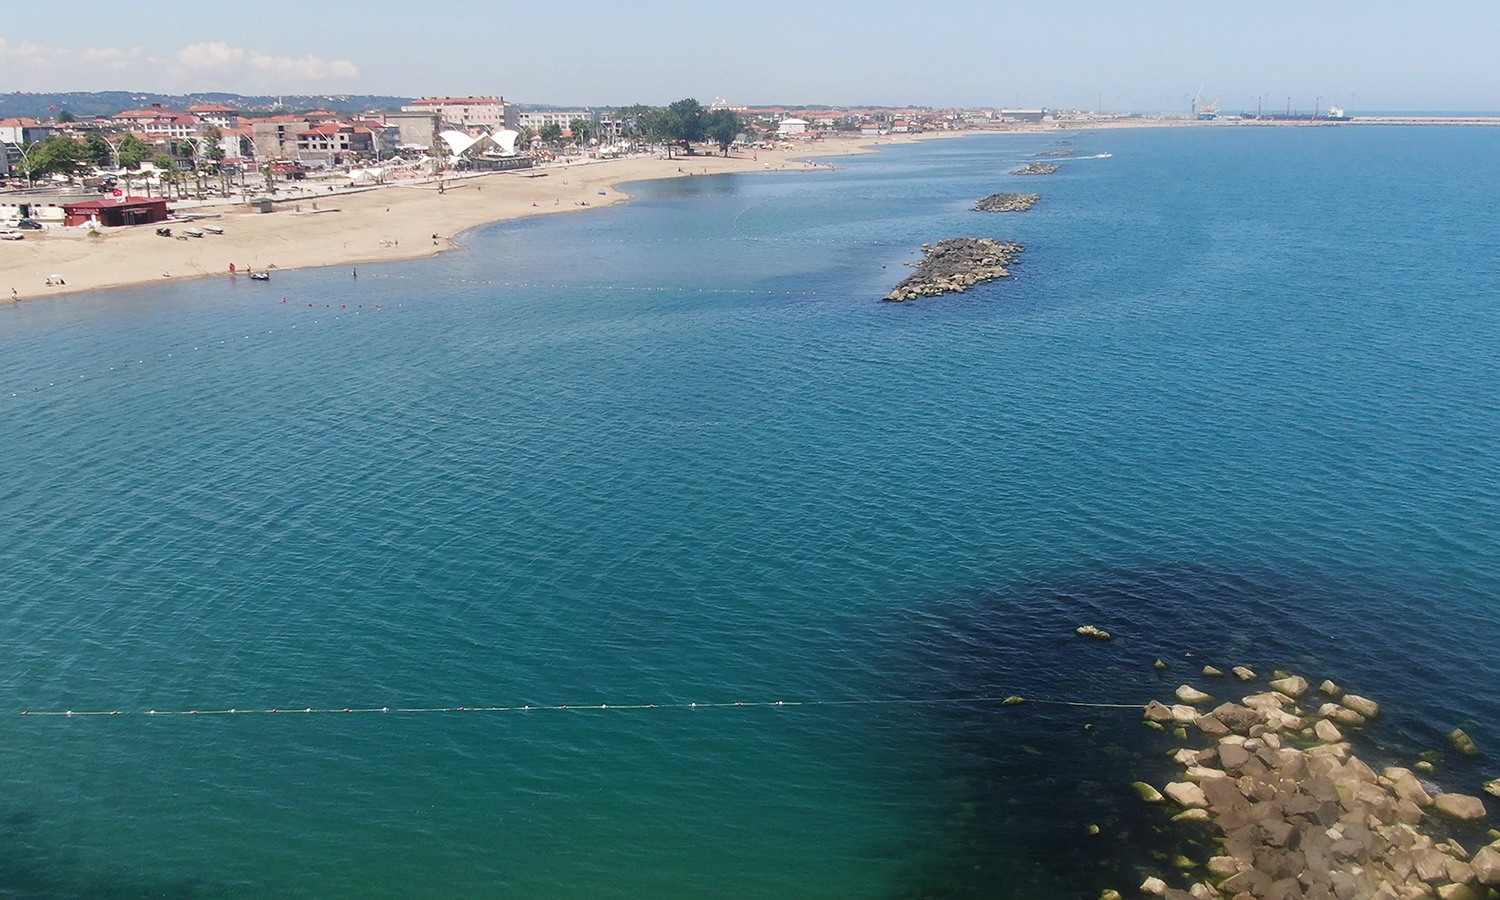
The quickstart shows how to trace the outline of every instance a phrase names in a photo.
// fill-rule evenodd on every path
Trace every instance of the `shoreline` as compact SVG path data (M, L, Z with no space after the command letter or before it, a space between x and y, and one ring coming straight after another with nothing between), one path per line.
M150 225L111 229L92 239L79 229L0 244L0 304L12 288L20 302L108 289L216 276L238 277L246 272L363 265L428 258L463 247L460 238L466 231L497 222L597 209L631 200L620 184L692 176L778 171L828 172L832 165L812 161L882 152L887 147L985 135L1031 135L1146 128L1325 127L1359 122L1271 122L1120 119L1093 122L1027 123L1009 127L896 135L834 137L785 149L751 151L749 156L636 157L614 160L589 160L528 170L468 175L444 180L447 188L439 194L436 180L396 184L278 200L276 212L255 214L244 203L186 207L184 211L215 215L206 223L225 228L225 234L180 240L158 237ZM166 224L175 229L192 226L176 219ZM1389 119L1364 124L1407 124ZM46 284L53 276L61 276L64 284Z
M832 166L810 160L880 152L880 147L971 135L977 132L943 132L872 140L866 136L830 139L813 146L754 151L749 155L673 157L644 156L444 179L445 189L439 194L436 182L387 185L369 189L277 201L277 211L261 215L240 204L188 209L217 217L191 223L174 220L164 224L176 230L207 224L225 228L225 234L182 240L157 236L153 225L110 229L95 239L74 231L0 245L0 304L13 287L19 302L160 282L213 277L241 277L250 272L365 265L428 258L463 247L461 236L469 230L497 222L613 207L632 198L620 185L641 181L756 172L827 172ZM65 284L46 285L54 275L61 275Z

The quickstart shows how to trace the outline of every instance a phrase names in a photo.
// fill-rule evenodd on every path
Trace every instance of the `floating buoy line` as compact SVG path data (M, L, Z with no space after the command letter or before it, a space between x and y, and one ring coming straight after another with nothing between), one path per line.
M657 703L532 705L502 706L246 708L147 710L28 710L0 712L2 717L108 717L121 716L150 717L344 714L419 714L631 711L660 710L697 710L766 708L781 709L785 708L994 704L1006 707L1034 704L1092 708L1144 710L1145 703L1113 703L1010 696L970 696L954 698L890 698L834 700L744 701Z

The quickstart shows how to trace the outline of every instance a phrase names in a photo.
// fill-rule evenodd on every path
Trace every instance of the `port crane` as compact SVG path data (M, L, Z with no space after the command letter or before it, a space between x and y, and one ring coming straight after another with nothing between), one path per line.
M1193 105L1197 118L1201 120L1212 120L1216 118L1219 112L1219 103L1223 96L1217 97L1212 101L1205 101L1203 97L1202 84Z

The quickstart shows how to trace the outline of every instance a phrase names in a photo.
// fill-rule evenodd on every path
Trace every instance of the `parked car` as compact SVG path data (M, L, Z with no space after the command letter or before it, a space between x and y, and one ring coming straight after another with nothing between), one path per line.
M35 220L28 218L11 219L6 223L11 227L26 230L43 230L43 225Z
M6 230L4 231L0 231L0 240L11 240L9 241L21 240L25 238L25 233L18 230Z

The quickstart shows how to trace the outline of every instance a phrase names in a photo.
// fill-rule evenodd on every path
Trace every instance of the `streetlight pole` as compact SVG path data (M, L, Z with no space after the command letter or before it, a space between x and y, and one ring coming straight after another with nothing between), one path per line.
M30 159L23 136L23 140L15 144L21 156L24 169L25 167L28 188L34 188L34 183Z

